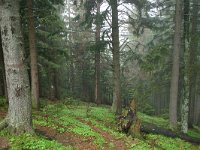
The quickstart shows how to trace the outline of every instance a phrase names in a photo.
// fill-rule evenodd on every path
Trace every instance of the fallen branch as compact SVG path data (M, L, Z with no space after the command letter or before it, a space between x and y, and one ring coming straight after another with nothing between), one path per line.
M178 132L171 131L171 130L159 127L153 124L147 123L142 123L141 126L140 131L146 133L160 134L168 137L175 138L179 138L188 142L199 144L200 144L200 138L196 138L189 136L186 134Z

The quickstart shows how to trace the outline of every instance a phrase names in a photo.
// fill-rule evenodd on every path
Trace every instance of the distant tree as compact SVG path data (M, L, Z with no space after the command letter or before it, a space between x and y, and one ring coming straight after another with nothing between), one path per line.
M189 49L188 73L189 87L189 106L190 104L189 111L189 126L192 127L192 123L193 125L195 118L194 120L195 113L194 115L195 103L195 98L197 91L196 92L197 82L197 72L198 74L197 61L198 52L199 38L198 30L199 18L199 4L200 4L199 0L192 0L192 12L191 23L191 27Z
M120 75L120 55L119 38L119 32L118 15L118 1L116 0L110 0L110 3L109 1L112 11L112 44L113 62L113 99L112 108L111 106L112 111L118 114L120 114L122 110L121 90Z
M96 43L95 58L95 101L98 105L99 104L101 103L100 94L100 88L101 90L100 85L100 42L101 26L100 14L100 10L101 2L98 0L97 0L96 5L97 9L96 16Z
M1 27L2 45L3 49L6 77L8 93L9 106L8 111L8 115L4 121L5 121L11 131L15 133L31 132L33 131L32 127L31 106L30 87L28 78L28 74L24 59L24 48L23 37L21 27L20 16L19 12L20 4L19 0L12 1L14 0L7 0L5 1L0 1L1 21Z
M34 19L33 12L33 0L27 0L28 12L28 25L29 29L28 31L29 37L29 41L30 57L31 75L31 89L32 107L38 109L39 109L39 84L38 75L37 58L36 40L35 33Z
M182 24L182 8L183 4L182 0L176 0L176 5L175 22L175 27L174 44L173 53L172 58L173 56L172 63L172 72L171 79L170 96L169 113L169 120L170 126L172 129L176 129L177 127L177 110L178 92L179 74L180 53L181 48Z

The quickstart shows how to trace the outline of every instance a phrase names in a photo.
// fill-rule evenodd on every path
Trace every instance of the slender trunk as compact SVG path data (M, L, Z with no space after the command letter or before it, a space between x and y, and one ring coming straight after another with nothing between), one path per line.
M182 20L182 0L176 0L176 7L175 24L175 29L174 44L173 57L172 72L171 83L170 92L170 96L169 113L169 120L170 126L172 129L176 129L177 127L177 109L178 91L179 73L179 61L181 45L181 38L182 32L181 34Z
M69 45L70 51L69 49L70 53L69 51L70 55L69 53L70 57L70 78L69 76L70 82L70 89L72 95L74 92L74 86L75 82L74 75L74 60L73 56L74 58L73 53L72 38L73 37L71 31L69 34ZM70 29L72 29L71 18L71 12L70 1L67 1L68 9L69 26Z
M100 94L100 32L101 30L100 21L99 17L100 19L100 2L99 4L98 0L97 1L97 14L96 29L96 48L97 46L95 53L95 103L99 104L101 103Z
M56 91L55 87L56 89L55 84L55 79L54 70L52 69L48 69L49 71L48 75L49 77L49 82L48 80L49 84L48 83L49 87L49 99L52 100L56 100Z
M1 40L1 34L0 36L0 96L4 96L4 89L3 76L4 68L3 70L4 65L3 58L3 52Z
M60 99L60 92L59 79L59 70L58 69L54 69L54 79L55 91L55 95L56 99L60 100L58 99Z
M198 37L197 24L199 23L198 20L198 14L199 10L198 3L199 5L199 0L193 0L192 20L191 31L191 35L189 51L189 59L188 70L189 88L189 121L189 125L191 128L194 121L194 103L195 101L196 85L197 71L196 67L197 59L198 41Z
M180 84L181 92L181 98L182 100L180 105L181 107L181 130L183 133L187 133L188 129L188 114L189 92L189 87L187 74L185 73L186 67L188 63L188 48L187 46L189 42L189 12L190 4L189 0L184 0L184 34L183 38L184 48L181 55L182 60L181 72L181 78L182 84Z
M27 2L28 8L28 17L29 35L29 46L30 50L31 68L31 89L32 103L32 107L38 109L39 109L39 84L38 75L37 58L37 53L35 39L36 41L35 32L34 22L33 11L33 2L32 0L28 0Z
M112 111L116 113L116 114L120 114L122 110L121 93L120 75L120 63L119 40L119 34L118 17L118 5L117 0L112 0L110 1L112 12L112 44L113 50L112 48L113 56L113 96Z
M21 29L19 9L20 7L20 1L18 0L12 1L14 0L8 0L4 1L0 1L0 6L1 6L0 10L2 14L1 23L0 25L1 27L2 44L4 56L4 60L6 76L8 95L9 104L8 113L8 125L11 132L19 133L26 132L32 132L32 125L31 108L30 87L28 77L28 73L25 65L24 52L23 37Z

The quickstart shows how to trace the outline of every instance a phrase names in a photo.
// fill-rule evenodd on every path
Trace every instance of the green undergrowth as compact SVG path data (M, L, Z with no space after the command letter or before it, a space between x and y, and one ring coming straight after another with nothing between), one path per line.
M56 141L54 140L50 140L45 137L44 137L40 135L32 135L28 134L16 135L12 135L8 133L7 129L4 130L0 132L0 136L3 136L9 139L10 146L10 150L44 150L55 150L53 149L60 150L73 150L73 147L69 146L66 146L68 147L62 145Z
M162 149L169 150L173 149L174 150L200 150L200 147L191 144L179 139L174 139L170 138L160 135L155 135L151 134L145 135L143 139L132 139L131 137L119 132L117 128L116 116L111 112L109 108L102 106L97 107L95 104L87 103L69 99L59 103L51 103L44 107L43 107L41 111L33 111L33 124L36 129L38 125L47 127L52 128L61 134L66 132L80 137L81 141L88 140L94 144L100 149L104 149L105 144L111 149L115 148L115 143L112 141L108 141L103 137L102 133L96 131L95 128L99 128L101 132L105 132L110 134L114 139L118 140L122 140L125 144L130 150L146 150L153 149L158 150ZM38 150L47 149L56 149L60 150L65 149L69 150L74 148L71 146L65 147L61 144L54 140L50 140L47 138L38 134L38 135L33 136L26 134L19 136L12 136L7 134L6 130L0 131L0 136L5 136L10 141L10 145L11 149L17 150L24 149L33 149ZM162 118L158 117L153 117L146 115L142 113L138 113L139 118L144 122L152 123L157 125L161 127L168 127L168 121ZM194 130L190 130L188 134L194 137L199 137L199 127L195 127Z
M168 120L164 119L160 117L153 116L149 116L143 113L138 112L138 117L144 122L151 123L157 125L157 126L166 128L170 126L169 125Z
M149 116L145 114L139 112L138 115L139 117L142 121L143 122L154 124L157 126L169 129L169 121L160 117L154 116ZM195 138L200 138L200 127L194 126L194 128L193 129L189 129L187 135L188 135Z

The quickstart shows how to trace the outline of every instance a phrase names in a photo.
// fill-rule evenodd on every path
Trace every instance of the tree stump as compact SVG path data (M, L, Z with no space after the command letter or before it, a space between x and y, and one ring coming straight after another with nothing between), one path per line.
M134 138L134 137L138 137L137 138L141 136L140 133L141 121L138 119L137 114L137 108L136 101L134 100L132 100L129 107L128 111L127 111L122 115L119 117L119 124L118 122L119 129L120 131L130 135Z

